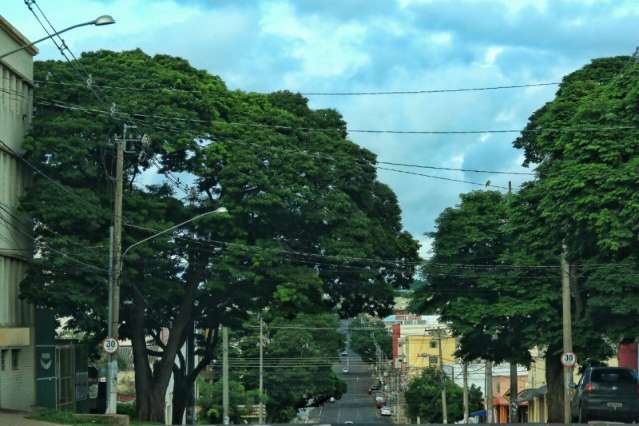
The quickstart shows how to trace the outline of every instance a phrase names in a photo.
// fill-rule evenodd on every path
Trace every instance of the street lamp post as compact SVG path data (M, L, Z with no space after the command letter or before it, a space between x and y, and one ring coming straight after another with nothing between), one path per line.
M76 28L92 25L99 26L110 25L116 23L113 17L109 15L102 15L94 20L74 25L61 30L30 43L13 50L0 55L0 59L15 53L33 46L38 43L66 32Z
M109 298L109 318L113 319L109 326L109 337L118 338L119 314L119 308L120 302L119 291L123 269L124 259L132 249L144 243L175 230L187 224L198 220L209 215L227 213L228 211L224 206L218 209L200 214L180 223L165 229L132 244L123 251L121 256L115 255L114 276L110 284L111 288L110 294L113 296ZM117 378L118 370L116 353L109 356L108 369L108 386L107 413L116 414L117 398Z

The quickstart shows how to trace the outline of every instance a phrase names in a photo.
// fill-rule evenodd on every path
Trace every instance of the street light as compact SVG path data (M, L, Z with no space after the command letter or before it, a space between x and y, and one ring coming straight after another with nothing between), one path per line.
M113 17L109 15L103 15L93 20L71 26L44 37L28 44L6 53L0 55L0 59L10 55L33 46L38 43L73 29L80 27L87 26L91 25L100 26L110 25L116 23Z
M158 232L148 237L138 241L127 247L121 255L119 265L115 265L115 282L112 281L109 290L109 317L108 332L109 336L117 338L118 334L120 297L119 292L120 284L120 280L122 276L124 259L132 249L148 241L177 229L189 223L193 222L210 215L229 213L225 207L220 207L215 210L206 212L195 216L185 221ZM118 369L116 356L111 355L108 365L108 385L107 413L116 414L117 394L117 375Z
M159 236L165 234L183 226L187 224L195 221L207 216L214 214L219 214L228 213L228 210L224 207L220 207L213 211L206 212L193 217L185 221L154 234L131 245L125 249L122 255L122 259L124 259L129 251L133 248ZM122 266L121 264L119 270L121 273Z

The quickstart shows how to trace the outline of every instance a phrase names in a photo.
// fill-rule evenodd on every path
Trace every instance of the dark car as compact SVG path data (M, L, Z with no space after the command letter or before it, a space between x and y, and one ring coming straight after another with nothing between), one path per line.
M639 385L637 376L633 369L612 367L589 367L585 371L580 381L576 386L575 394L572 400L572 411L575 418L580 423L585 423L592 420L627 421L631 422L639 421Z

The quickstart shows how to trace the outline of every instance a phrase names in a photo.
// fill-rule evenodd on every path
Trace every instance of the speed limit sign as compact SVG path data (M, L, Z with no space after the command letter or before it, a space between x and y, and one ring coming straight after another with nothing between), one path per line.
M575 354L571 352L566 352L561 355L561 363L566 367L573 367L576 363L577 358Z
M115 338L107 337L103 342L103 348L107 354L113 354L118 351L119 346L118 342Z

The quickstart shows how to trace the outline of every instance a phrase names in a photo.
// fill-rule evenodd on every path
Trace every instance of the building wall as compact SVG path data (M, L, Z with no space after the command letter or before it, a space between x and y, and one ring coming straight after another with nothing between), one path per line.
M0 60L0 215L0 356L4 354L4 368L0 368L0 408L24 410L29 409L35 402L34 312L32 307L19 299L19 286L25 274L31 254L30 226L28 220L17 213L18 201L28 183L29 173L16 156L20 153L25 133L31 122L33 90L33 50L16 53ZM29 42L0 15L0 53L8 52ZM12 362L15 356L18 364Z
M420 336L405 336L403 345L406 367L410 375L418 375L424 368L435 367L440 368L439 351L440 338L436 336L426 335ZM441 340L443 361L443 365L451 365L455 363L456 339L453 337L443 337Z

